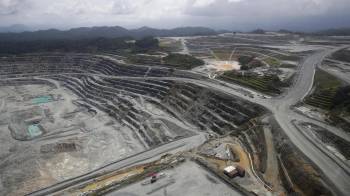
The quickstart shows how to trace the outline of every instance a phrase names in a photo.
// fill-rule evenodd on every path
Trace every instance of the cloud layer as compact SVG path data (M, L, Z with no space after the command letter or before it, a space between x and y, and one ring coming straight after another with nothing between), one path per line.
M294 28L305 29L311 27L315 29L350 25L350 20L345 19L350 17L350 4L349 0L243 0L57 0L0 0L0 26L4 26L14 24L22 24L30 26L40 26L60 28L65 28L79 26L85 26L118 25L125 26L130 28L142 26L148 26L168 28L178 26L209 26L215 28L238 29L251 29L259 27L268 28Z

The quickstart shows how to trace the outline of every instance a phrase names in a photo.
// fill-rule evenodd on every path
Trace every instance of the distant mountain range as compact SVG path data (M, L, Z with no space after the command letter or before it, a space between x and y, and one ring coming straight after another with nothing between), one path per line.
M329 29L316 32L316 34L320 35L335 36L350 36L350 28L338 28L334 29Z
M135 29L129 30L119 26L108 27L104 26L102 27L87 27L75 28L68 30L64 31L55 29L43 30L36 31L30 32L29 31L17 33L13 32L4 33L0 33L0 41L24 41L47 40L65 40L70 39L74 40L79 39L89 39L101 37L106 38L114 38L127 37L136 38L136 39L148 36L160 37L179 36L185 36L208 35L214 35L219 33L214 30L209 28L201 27L183 27L171 29L158 29L146 27Z
M14 25L6 26L0 26L0 33L16 33L20 32L29 31L30 29L30 28L22 24L12 24Z
M28 31L31 29L24 25L16 24L11 26L5 27L0 27L0 41L4 42L23 41L31 41L54 40L79 40L83 39L106 38L117 38L128 37L138 39L149 36L160 37L192 36L203 35L213 35L221 33L230 32L225 30L217 31L209 28L203 27L182 27L170 29L159 29L147 27L143 27L136 29L128 29L118 26L114 26L110 27L106 26L94 27L86 27L74 28L67 30L61 30L53 29L33 31ZM350 35L350 28L338 28L336 29L332 29L324 30L312 33L317 35L336 36L343 36Z

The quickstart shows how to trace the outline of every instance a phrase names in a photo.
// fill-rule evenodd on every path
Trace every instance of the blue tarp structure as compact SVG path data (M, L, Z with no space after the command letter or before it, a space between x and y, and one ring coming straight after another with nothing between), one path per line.
M40 136L42 133L42 131L41 131L39 126L36 124L32 124L34 125L29 125L28 127L28 131L29 135L33 138L34 137Z
M34 104L38 104L47 103L53 101L52 97L48 95L49 96L42 96L35 98L32 99L32 103Z

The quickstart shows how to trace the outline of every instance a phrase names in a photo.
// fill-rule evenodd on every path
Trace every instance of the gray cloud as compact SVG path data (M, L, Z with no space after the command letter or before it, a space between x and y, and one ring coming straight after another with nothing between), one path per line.
M24 3L25 5L25 0L0 0L0 15L13 15L17 13L21 8Z
M311 26L318 28L350 25L344 18L350 16L350 0L239 0L131 0L61 0L57 1L41 0L0 0L0 26L15 24L22 24L30 26L61 27L87 26L100 25L119 25L129 27L146 26L162 27L166 28L178 26L193 25L203 25L216 28L239 29L249 29L257 27L276 28L279 26L286 28L291 27L300 29ZM320 19L325 23L319 23Z

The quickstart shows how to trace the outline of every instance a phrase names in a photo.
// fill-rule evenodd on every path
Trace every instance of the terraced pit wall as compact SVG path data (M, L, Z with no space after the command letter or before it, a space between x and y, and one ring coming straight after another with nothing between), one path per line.
M3 58L0 62L0 75L5 79L10 79L14 82L30 81L32 77L37 76L57 81L64 87L72 91L88 104L105 112L122 124L128 126L145 146L151 148L172 140L161 132L155 133L150 120L150 114L135 105L135 101L142 99L146 103L150 103L160 110L165 111L175 119L193 124L201 131L212 131L221 135L237 130L237 127L256 117L261 115L266 111L257 105L242 100L198 85L177 80L169 80L160 78L169 76L173 73L168 69L129 65L119 64L114 61L100 57L84 55L58 54L48 56L23 56ZM192 76L192 74L183 75L184 72L174 72L183 77ZM191 132L183 132L180 137L191 136ZM114 76L130 76L133 78L118 78ZM146 77L155 77L160 79L150 79Z

